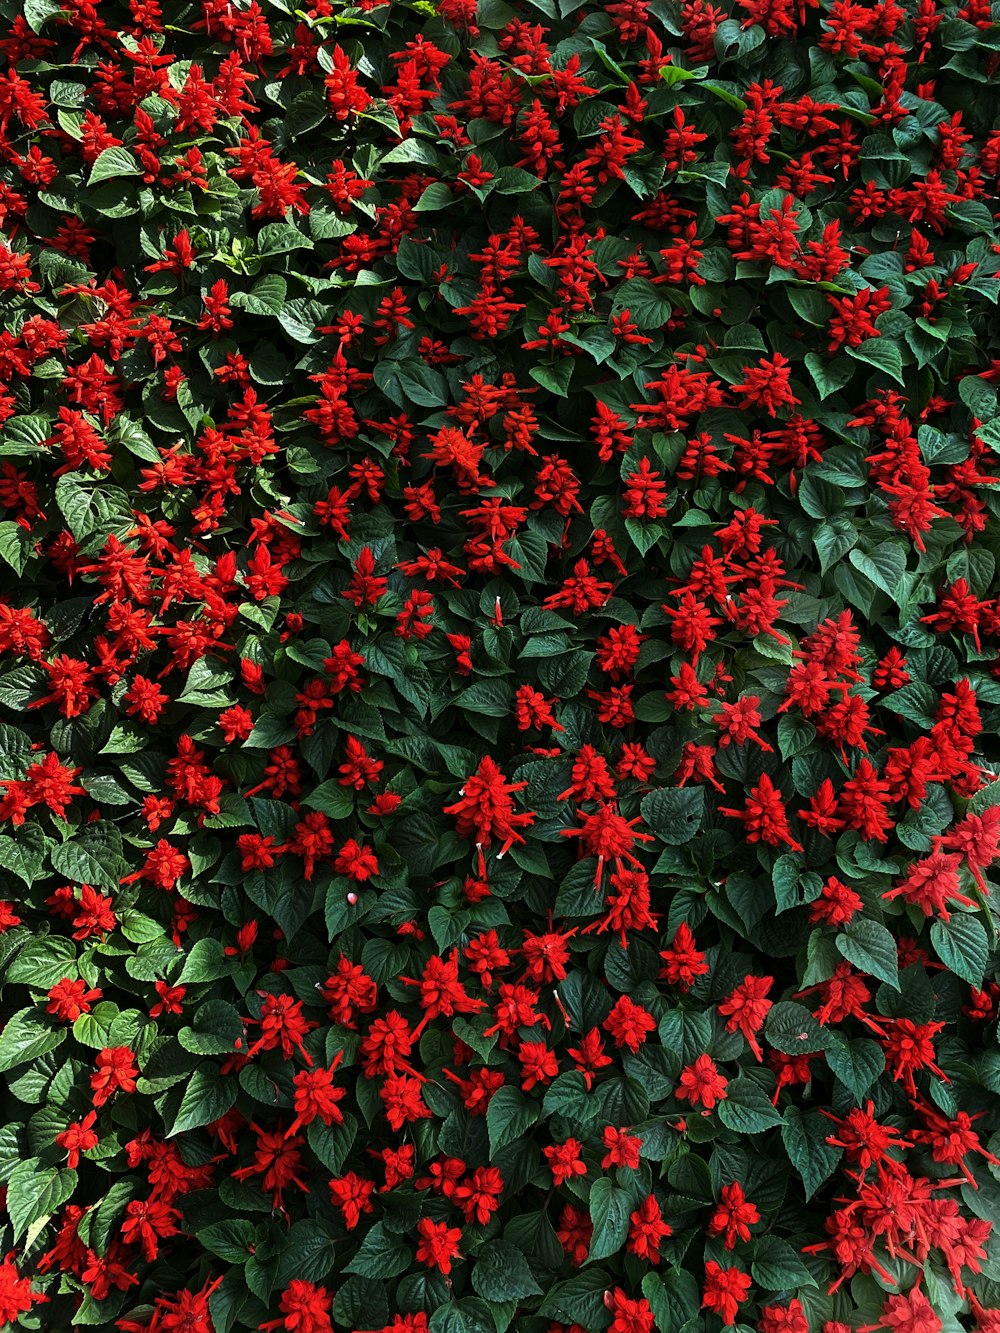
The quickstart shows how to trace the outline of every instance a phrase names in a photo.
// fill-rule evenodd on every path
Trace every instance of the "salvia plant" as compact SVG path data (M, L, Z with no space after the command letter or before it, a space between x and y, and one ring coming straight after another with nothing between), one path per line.
M316 0L0 0L0 1073L0 1327L121 1333L942 1333L1000 1331L1000 1084L997 863L1000 844L1000 413L1000 8L979 0Z

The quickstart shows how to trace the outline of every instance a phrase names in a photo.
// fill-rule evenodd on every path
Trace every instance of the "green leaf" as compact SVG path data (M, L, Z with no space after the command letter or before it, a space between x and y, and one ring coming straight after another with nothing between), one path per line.
M323 783L302 799L302 803L310 809L318 811L335 820L347 819L354 811L354 794L352 788L343 786L337 781L331 779Z
M879 979L895 989L899 989L897 950L893 937L886 927L868 918L860 918L850 923L836 938L836 946L842 956L861 970Z
M839 1037L826 1051L827 1061L831 1070L849 1090L859 1103L885 1069L885 1057L880 1047L873 1041L863 1038L848 1040Z
M235 1079L221 1077L216 1066L207 1063L199 1066L192 1075L184 1091L178 1111L168 1133L169 1137L212 1123L222 1117L235 1104L238 1086Z
M937 920L931 926L931 941L938 956L951 972L978 988L982 987L984 976L990 955L989 943L985 929L977 917L967 914L954 913L948 922Z
M6 979L12 983L30 985L38 989L49 989L64 977L76 975L77 948L73 941L58 935L48 935L29 940L7 968Z
M866 338L857 348L847 348L848 355L858 361L884 372L898 384L903 385L904 381L902 370L902 356L899 344L887 337Z
M702 1295L692 1274L680 1267L666 1268L662 1274L650 1272L642 1279L642 1293L649 1303L659 1333L682 1333L691 1324L692 1312L699 1310Z
M787 713L781 717L778 726L778 746L783 759L787 760L808 750L816 736L816 727L797 714Z
M959 383L958 390L960 398L974 416L984 421L990 421L997 414L997 388L976 375L966 375Z
M476 682L449 701L462 709L487 717L507 717L512 713L513 703L513 687L506 681L490 677Z
M501 1087L492 1097L488 1105L486 1115L491 1157L495 1157L500 1148L522 1136L538 1118L538 1106L527 1101L519 1090L511 1087Z
M317 1119L308 1126L307 1136L310 1147L326 1168L334 1175L340 1174L349 1155L357 1136L358 1124L357 1119L349 1114L345 1114L343 1123L327 1126Z
M442 210L454 202L454 195L447 185L441 182L433 182L422 193L413 208L415 212Z
M39 1009L24 1009L14 1014L7 1022L0 1035L0 1073L36 1059L62 1044L68 1034L65 1028L60 1028Z
M472 1272L472 1285L477 1294L487 1300L498 1302L516 1300L532 1295L540 1294L541 1290L532 1274L525 1256L513 1245L502 1239L488 1240L477 1254L477 1261Z
M768 1014L764 1028L764 1037L776 1050L789 1054L801 1054L809 1052L826 1050L834 1040L830 1030L819 1023L805 1006L794 1002L781 1001L774 1003Z
M31 1230L33 1224L46 1221L72 1196L77 1184L77 1174L75 1170L42 1167L37 1159L30 1159L16 1166L8 1179L6 1207L11 1220L15 1243Z
M704 808L704 790L699 787L686 788L662 788L648 793L640 804L641 815L660 840L670 845L682 845L692 840L700 829Z
M573 358L565 357L549 365L533 366L529 369L529 375L540 385L555 395L561 397L567 397L569 386L573 371Z
M782 1123L782 1117L760 1086L749 1077L741 1076L728 1084L725 1099L718 1104L718 1115L724 1126L741 1134L757 1134L771 1127Z
M751 1266L751 1275L756 1283L763 1288L774 1291L793 1290L800 1287L816 1287L817 1283L810 1273L799 1253L785 1240L771 1236L765 1236L756 1241Z
M65 12L57 0L25 0L22 8L24 17L26 22L33 32L40 33L44 24L51 18L58 14Z
M492 1307L482 1300L474 1297L458 1301L450 1301L438 1306L431 1315L428 1326L430 1333L497 1333L506 1326L498 1316L505 1307L495 1302Z
M201 1005L194 1016L191 1026L182 1028L178 1033L178 1040L183 1048L195 1054L230 1054L239 1049L244 1049L246 1042L243 1022L234 1006L222 1000L212 999ZM236 1042L244 1043L241 1047L237 1048Z
M881 543L867 554L856 548L851 551L849 557L851 563L872 583L893 598L897 596L900 584L906 571L906 549L902 544L890 541Z
M248 1261L252 1254L256 1230L253 1224L248 1220L234 1217L226 1219L199 1230L196 1234L197 1241L207 1252L217 1256L226 1262L242 1266Z
M646 278L631 278L615 288L611 312L616 315L627 309L633 322L641 330L660 329L670 320L673 312L673 301Z
M80 474L69 473L59 477L55 485L55 498L56 504L74 538L81 543L97 531L126 530L135 523L127 493L103 481L99 487L88 488Z
M262 226L257 238L257 247L260 254L275 255L299 249L313 249L313 242L290 223L277 222Z
M317 1219L308 1218L295 1222L287 1234L275 1274L275 1285L285 1288L294 1277L313 1283L321 1283L332 1269L336 1256L337 1234L329 1224Z
M49 844L42 829L36 825L26 824L17 830L16 838L0 835L0 867L15 875L30 887L38 876L44 861Z
M246 310L249 314L261 316L276 315L281 313L286 301L287 293L287 285L285 279L278 274L270 273L260 278L254 285L250 292L232 292L228 300L233 307Z
M846 386L857 368L845 357L837 357L832 360L827 359L815 353L809 353L804 357L804 362L816 388L819 398L823 400Z
M143 174L143 169L133 154L123 147L116 145L103 150L99 155L92 166L87 184L93 185L106 180L118 179L123 176L138 176Z
M415 358L404 360L383 360L376 363L373 373L375 384L395 403L400 406L442 407L448 400L448 387L442 375L422 361Z
M881 702L883 706L902 717L929 729L934 725L935 715L940 702L937 691L931 686L922 682L915 681L886 696Z
M0 525L0 559L4 560L18 576L22 575L34 547L34 543L29 532L15 522L3 521Z
M624 1246L628 1233L631 1208L629 1195L625 1191L614 1186L608 1176L601 1176L590 1186L589 1209L594 1228L588 1257L592 1260L604 1259L616 1253Z
M588 1268L566 1281L558 1283L547 1292L537 1312L538 1315L568 1323L578 1323L587 1329L603 1326L601 1317L605 1317L604 1294L610 1285L608 1272L601 1269Z
M858 539L857 529L846 515L835 515L830 520L822 522L813 532L813 540L820 562L821 573L825 573L854 547Z
M707 67L702 67L696 71L688 70L676 65L671 64L660 67L659 74L665 86L670 87L686 81L699 78Z
M181 972L177 980L179 984L186 985L209 982L232 973L234 962L225 956L224 947L221 941L213 937L207 937L197 941L188 949Z
M90 1229L90 1245L100 1254L105 1254L113 1231L113 1226L126 1204L140 1188L138 1183L133 1177L127 1177L114 1183L104 1197L93 1211Z
M786 1108L782 1133L782 1140L791 1163L802 1179L808 1201L836 1168L843 1150L829 1145L826 1141L833 1131L830 1120L816 1112L801 1112L796 1106Z
M343 1272L364 1277L386 1279L393 1278L406 1271L412 1263L412 1251L404 1243L387 1232L382 1222L376 1222L369 1231L351 1262L345 1266ZM333 1257L331 1250L331 1265Z
M113 824L101 821L84 825L72 840L52 847L49 860L56 871L77 884L88 884L97 888L116 890L125 867L123 862L121 834Z

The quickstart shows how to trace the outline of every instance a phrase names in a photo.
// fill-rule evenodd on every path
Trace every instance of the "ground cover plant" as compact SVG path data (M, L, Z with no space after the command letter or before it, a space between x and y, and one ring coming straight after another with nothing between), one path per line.
M0 959L2 963L0 1327L133 1333L581 1333L852 1333L1000 1330L1000 1058L996 969L1000 746L998 189L1000 30L987 0L516 0L319 1L301 10L279 0L1 0L0 15Z

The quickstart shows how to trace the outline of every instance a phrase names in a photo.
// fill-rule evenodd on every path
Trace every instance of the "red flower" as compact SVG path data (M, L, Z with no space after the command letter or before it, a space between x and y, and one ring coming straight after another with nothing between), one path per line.
M950 1081L936 1063L933 1039L945 1026L943 1020L918 1025L909 1019L884 1020L889 1031L881 1041L886 1052L887 1066L892 1070L894 1081L902 1081L911 1098L916 1095L914 1075L925 1068L946 1082Z
M659 975L670 984L678 986L683 990L689 990L697 977L705 975L710 971L704 954L696 948L695 938L686 922L682 922L678 927L670 947L659 954L666 964Z
M751 1277L733 1266L725 1270L713 1260L706 1262L702 1307L718 1314L724 1325L734 1325L738 1313L739 1307L746 1299L751 1286Z
M103 992L98 988L89 988L86 982L80 979L63 978L48 991L48 1004L45 1011L67 1022L73 1022L82 1014L90 1012L92 1005L102 998Z
M744 811L720 807L720 813L743 822L746 840L750 843L761 842L774 847L784 847L800 852L804 849L791 836L784 803L780 790L776 788L767 774L763 774L756 786L750 788Z
M640 1162L640 1152L642 1145L642 1140L639 1136L631 1135L625 1130L608 1126L603 1130L602 1139L607 1151L601 1162L602 1169L607 1170L613 1166L629 1169L638 1169Z
M499 1207L504 1186L503 1180L500 1170L495 1167L477 1167L472 1174L460 1183L455 1190L454 1199L462 1209L468 1222L476 1222L484 1227Z
M897 1333L938 1333L943 1327L942 1321L923 1292L916 1285L906 1294L892 1294L887 1297L883 1311L877 1323L860 1326L859 1333L877 1333L881 1329L890 1329Z
M293 1102L296 1117L287 1131L289 1138L318 1118L324 1125L343 1124L344 1117L337 1104L346 1096L347 1089L335 1087L333 1083L334 1074L343 1055L338 1052L329 1068L312 1068L297 1072L293 1080L295 1090Z
M370 1198L374 1190L374 1182L360 1177L351 1170L345 1176L328 1181L333 1204L341 1210L346 1228L351 1231L358 1226L361 1216L374 1211Z
M728 1080L720 1074L715 1063L706 1053L698 1056L692 1064L682 1069L676 1095L678 1099L691 1101L692 1106L701 1106L708 1110L713 1109L719 1100L725 1100Z
M71 1169L76 1169L79 1164L80 1154L98 1146L99 1136L92 1130L97 1118L96 1110L86 1114L81 1121L71 1123L55 1137L55 1142L67 1152L67 1166Z
M353 70L348 56L338 44L328 53L332 67L326 77L327 99L337 120L345 120L353 115L364 111L371 104L371 97L361 86L356 74Z
M774 983L773 978L761 978L748 975L718 1007L719 1013L727 1017L726 1030L732 1032L739 1030L746 1039L758 1061L763 1060L763 1053L756 1036L762 1027L773 1003L766 997Z
M760 1222L760 1212L756 1205L746 1198L743 1187L736 1181L721 1187L719 1202L709 1221L708 1232L709 1236L722 1236L725 1249L733 1250L738 1242L747 1243L750 1238L750 1227Z
M6 1324L17 1325L19 1315L29 1312L33 1304L47 1300L42 1294L33 1292L31 1286L31 1277L21 1276L13 1262L13 1253L7 1255L0 1265L0 1321Z
M98 1107L102 1106L117 1092L134 1093L136 1089L135 1080L140 1072L133 1052L127 1045L118 1047L101 1049L96 1056L96 1070L90 1077L93 1106Z
M527 781L509 785L492 757L486 756L481 760L475 773L467 778L459 794L460 800L444 809L444 813L456 817L458 836L474 841L479 852L480 874L486 876L483 849L491 845L494 837L502 842L499 856L504 856L514 843L523 843L524 839L518 830L530 826L536 817L534 812L515 812L511 795L527 786Z
M417 1224L417 1233L420 1239L416 1252L416 1259L427 1267L436 1269L446 1275L451 1272L452 1260L460 1256L461 1229L449 1228L445 1222L436 1222L429 1218L421 1218Z
M259 1326L263 1333L283 1329L290 1333L332 1333L333 1326L331 1319L333 1297L325 1288L303 1279L292 1279L280 1298L279 1307L284 1317L265 1322Z
M302 1045L305 1036L319 1025L315 1021L305 1017L302 1011L302 1003L284 994L263 996L259 1019L249 1020L260 1026L260 1037L246 1052L250 1058L262 1051L280 1049L285 1060L291 1060L296 1050L310 1067L314 1062Z
M631 1213L627 1249L641 1259L655 1264L660 1262L660 1242L673 1234L671 1226L663 1219L659 1204L654 1195L650 1194L642 1202L639 1208Z
M620 874L623 870L625 861L642 871L642 864L631 850L636 842L654 842L653 834L642 831L636 831L635 826L641 822L641 815L627 821L613 806L602 803L596 813L582 816L583 822L580 828L563 830L563 836L579 838L585 854L596 857L595 884L601 883L605 861L612 861Z
M569 1138L562 1143L546 1146L541 1150L549 1165L556 1187L577 1176L586 1176L587 1169L580 1155L583 1147L577 1139Z
M588 1214L567 1203L563 1208L555 1231L560 1244L574 1266L580 1267L587 1259L593 1232L593 1224Z
M656 1022L650 1013L641 1006L636 1004L626 995L620 996L601 1026L610 1034L617 1048L624 1047L634 1053L638 1050L640 1045L644 1043L648 1034L657 1028Z
M605 1299L605 1305L613 1316L608 1333L652 1333L654 1326L654 1318L650 1304L645 1298L629 1298L622 1289L615 1287Z

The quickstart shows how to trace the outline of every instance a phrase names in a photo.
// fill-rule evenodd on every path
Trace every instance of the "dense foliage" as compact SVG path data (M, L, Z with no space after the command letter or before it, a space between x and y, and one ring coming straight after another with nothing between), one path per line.
M289 8L280 0L2 0L0 47L0 870L3 973L0 1326L133 1332L682 1333L1000 1330L1000 1062L993 864L1000 840L1000 722L998 207L1000 30L987 0L395 0Z

